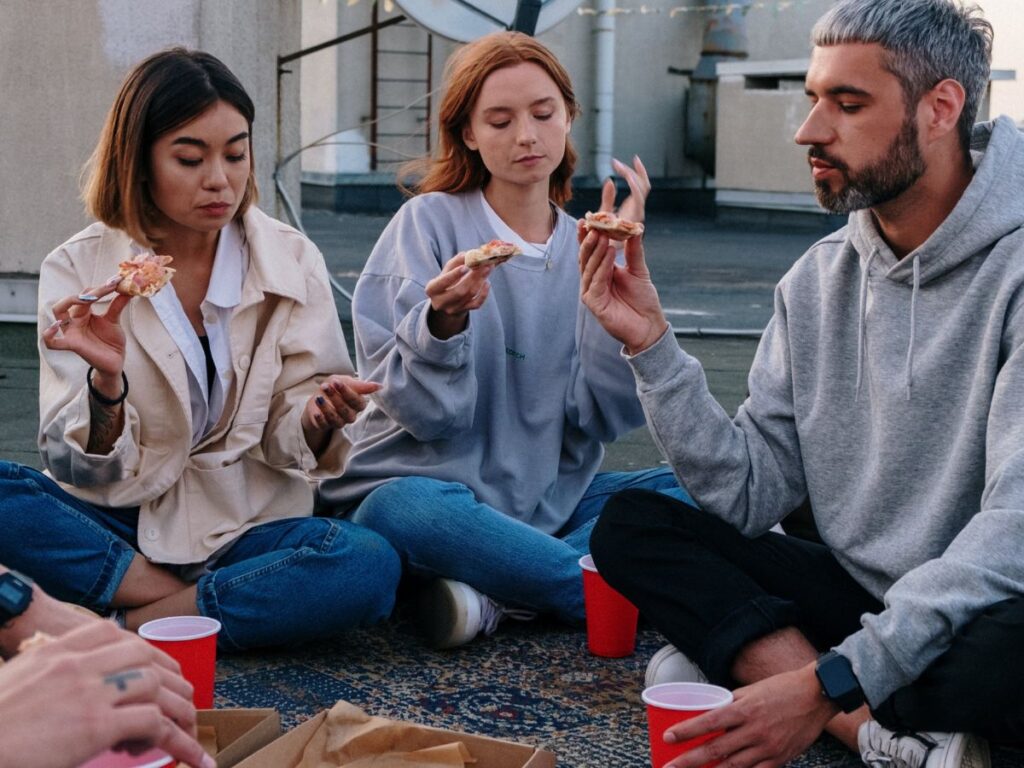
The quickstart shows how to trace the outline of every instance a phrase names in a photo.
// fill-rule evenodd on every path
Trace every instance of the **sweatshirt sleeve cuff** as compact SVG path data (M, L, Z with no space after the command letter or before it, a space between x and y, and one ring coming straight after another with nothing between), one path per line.
M465 331L445 340L438 339L429 331L428 320L429 301L424 301L414 309L397 330L397 334L416 355L429 364L445 368L455 369L465 365L470 346L471 320Z
M87 448L92 426L87 390L83 392L64 408L65 417L61 445L51 446L49 450L52 465L50 469L56 479L83 487L113 483L121 480L137 469L140 459L137 437L138 413L130 403L125 400L122 431L106 454L87 453Z
M891 655L883 644L879 642L867 630L861 630L846 638L835 650L850 661L854 672L871 708L877 708L897 690L911 683L912 679Z
M638 389L641 393L657 389L679 376L686 363L687 356L677 343L673 332L669 327L662 336L651 346L635 355L629 356L624 349L622 353L634 372Z

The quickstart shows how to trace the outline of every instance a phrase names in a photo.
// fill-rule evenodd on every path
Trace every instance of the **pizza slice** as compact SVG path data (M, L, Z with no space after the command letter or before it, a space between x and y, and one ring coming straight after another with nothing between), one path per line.
M175 272L173 268L166 266L173 260L171 256L154 254L150 253L137 256L131 260L121 261L118 273L122 278L115 288L120 293L131 296L152 297L168 283Z
M487 265L497 265L503 263L513 257L522 253L521 249L516 245L512 243L495 239L485 244L464 253L464 264L471 269Z
M644 225L638 222L634 222L619 217L612 212L600 211L595 213L587 212L584 218L584 226L589 230L596 230L605 233L610 239L622 241L644 234Z

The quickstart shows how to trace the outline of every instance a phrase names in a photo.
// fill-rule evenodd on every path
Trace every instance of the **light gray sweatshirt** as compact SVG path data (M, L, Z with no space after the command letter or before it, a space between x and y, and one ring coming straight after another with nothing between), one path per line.
M948 648L955 634L990 604L1024 594L1024 347L1024 138L1008 117L975 127L975 177L950 215L919 249L898 260L878 233L870 210L854 212L845 228L815 244L782 279L775 292L775 310L751 367L748 398L731 420L709 394L700 364L681 350L669 334L630 361L654 436L680 479L702 507L752 537L763 533L808 496L823 540L847 571L886 606L880 614L862 616L862 628L836 648L849 659L872 706L915 679Z
M555 533L566 523L601 464L605 443L644 423L630 367L619 355L620 346L580 302L575 220L560 210L548 251L549 259L519 255L492 271L490 295L482 308L471 312L467 330L443 341L433 337L427 326L428 301L424 287L454 255L494 239L479 191L461 194L427 193L407 201L381 235L356 285L353 308L359 376L383 384L364 415L346 430L353 444L343 477L321 484L321 495L331 505L355 501L388 480L410 474L466 484L481 501L544 532Z

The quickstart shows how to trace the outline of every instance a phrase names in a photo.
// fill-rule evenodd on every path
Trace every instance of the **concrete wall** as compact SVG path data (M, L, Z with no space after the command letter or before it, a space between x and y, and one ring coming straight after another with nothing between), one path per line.
M679 0L664 4L620 0L616 5L616 90L613 154L625 160L638 153L654 178L700 177L699 167L685 155L683 143L683 108L689 78L668 72L669 67L682 70L694 69L701 54L701 41L708 16L706 0ZM370 117L370 36L309 57L303 65L303 114L304 142L341 130L360 132L366 141L370 135L364 124ZM578 10L538 37L556 53L571 75L584 112L571 133L581 157L579 175L606 175L611 169L594 169L594 17L592 2L584 0ZM810 24L831 5L830 0L803 0L799 2L756 4L747 14L751 59L772 59L807 56ZM370 25L372 5L366 0L349 5L347 0L304 0L303 46L308 46ZM301 165L308 175L332 174L338 171L338 156L325 148L305 151ZM440 86L444 62L457 45L435 36L432 70L435 89ZM401 45L393 28L380 31L382 44ZM333 127L326 123L330 110L337 109L337 120ZM381 21L401 13L397 8L390 15L381 10ZM392 64L382 60L382 69L390 76ZM333 83L329 82L331 63L336 63ZM343 140L354 140L350 133Z
M0 98L4 108L0 123L0 177L6 181L0 188L0 274L21 273L36 274L44 255L88 223L79 198L79 173L92 151L106 113L126 71L147 54L175 44L204 49L220 57L238 75L256 103L257 119L254 128L254 153L262 195L261 206L273 214L278 213L270 175L280 154L297 145L299 138L299 94L297 73L282 80L280 129L277 122L278 99L277 56L299 48L301 7L297 0L47 0L43 2L0 0ZM25 293L5 283L0 287L0 315L25 314ZM297 196L299 172L296 168L286 179ZM27 312L34 315L34 291Z
M1015 80L996 81L992 83L991 92L990 115L1006 114L1013 118L1019 125L1024 126L1024 45L1024 4L1019 0L976 0L994 27L993 69L1016 70Z

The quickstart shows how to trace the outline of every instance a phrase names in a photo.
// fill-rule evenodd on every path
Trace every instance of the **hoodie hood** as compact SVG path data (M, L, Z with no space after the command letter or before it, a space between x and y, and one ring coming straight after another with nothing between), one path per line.
M987 250L1000 239L1024 225L1024 137L1009 117L1001 116L994 121L975 125L972 139L971 152L975 170L974 176L953 210L924 243L901 259L897 258L879 233L871 209L856 210L849 218L849 236L861 262L856 387L859 395L863 378L865 347L864 339L870 275L877 264L884 272L885 279L910 285L912 290L908 321L909 335L904 376L906 396L910 399L913 383L918 295L921 287L941 277L976 255Z
M886 278L912 285L915 259L919 264L920 285L925 285L948 272L1024 224L1024 136L1009 117L1002 116L991 122L977 124L974 129L971 148L975 174L960 200L944 221L923 244L902 259L897 259L879 233L870 209L855 211L849 217L850 239L864 263L876 253L876 265L886 270Z

